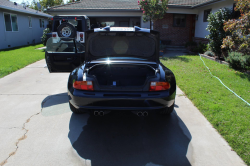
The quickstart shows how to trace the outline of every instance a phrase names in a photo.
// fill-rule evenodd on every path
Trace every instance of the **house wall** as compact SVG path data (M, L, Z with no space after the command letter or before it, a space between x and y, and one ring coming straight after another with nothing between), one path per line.
M140 26L140 19L142 18L138 17L89 17L90 19L91 25L95 23L96 22L102 23L103 22L111 22L111 25L107 25L105 26L110 26L119 27L121 22L128 22L128 26L131 27L135 26L137 22ZM113 24L114 22L114 26Z
M233 3L237 3L233 0L226 0L224 1L218 2L213 4L202 7L200 7L196 10L198 10L198 20L196 20L195 33L195 37L204 38L206 38L204 37L210 33L206 30L208 23L209 22L203 22L204 10L211 9L212 9L212 13L216 12L217 11L221 8L227 7L228 8L233 9Z
M194 34L194 28L195 24L194 19L195 19L195 15L191 14L187 14L186 17L186 26L184 27L174 27L173 24L173 14L171 13L167 13L164 17L163 19L155 21L154 26L154 30L156 30L160 32L160 39L163 40L171 40L171 45L185 45L185 43L191 40Z
M10 11L8 10L2 10L1 8L0 17L0 49L11 48L7 46L10 45L11 47L15 47L34 43L40 43L41 41L41 37L43 33L43 31L46 27L48 23L48 21L46 17L41 17L22 13ZM16 32L5 31L5 27L4 14L2 13L8 13L15 14L17 15L18 31ZM44 19L44 28L40 28L40 24L39 20L40 18ZM29 23L28 16L31 16L32 20L32 28L29 28Z

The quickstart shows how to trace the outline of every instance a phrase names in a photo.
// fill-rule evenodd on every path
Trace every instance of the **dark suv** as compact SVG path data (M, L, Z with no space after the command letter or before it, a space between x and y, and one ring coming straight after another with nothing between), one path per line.
M90 28L90 21L88 17L84 15L61 15L57 16L54 16L52 20L53 20L52 29L52 33L47 35L48 39L50 37L62 37L73 38L77 41L81 43L85 43L85 31L89 30Z

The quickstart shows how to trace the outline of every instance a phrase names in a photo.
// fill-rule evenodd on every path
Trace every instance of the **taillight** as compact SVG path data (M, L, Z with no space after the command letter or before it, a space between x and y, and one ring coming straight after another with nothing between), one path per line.
M93 86L93 82L91 81L76 81L73 83L73 87L76 89L85 90L94 90Z
M52 37L57 37L57 33L56 32L52 32Z
M84 34L82 33L80 33L79 37L80 35L80 41L83 41L84 39L83 40Z
M166 82L151 82L150 85L149 91L162 91L170 89L170 83Z

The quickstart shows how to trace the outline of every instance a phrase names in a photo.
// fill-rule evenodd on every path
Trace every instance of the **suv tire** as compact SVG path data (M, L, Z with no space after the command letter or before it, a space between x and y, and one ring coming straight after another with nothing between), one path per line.
M52 72L56 72L53 68L52 70L51 60L50 62L50 58L51 57L47 56L47 54L45 54L45 58L47 65L47 67L50 73Z
M72 24L68 23L62 23L62 24L58 26L57 31L59 37L64 37L75 38L76 34L76 30L74 26Z

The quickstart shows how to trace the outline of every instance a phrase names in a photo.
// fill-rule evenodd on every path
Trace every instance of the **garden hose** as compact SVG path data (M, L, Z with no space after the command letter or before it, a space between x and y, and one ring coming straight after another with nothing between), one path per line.
M239 98L249 106L250 106L250 105L247 101L242 98L229 88L217 77L212 74L210 70L206 65L204 61L202 59L200 54L199 53L200 57L200 58L205 66L208 70L210 74L221 82L221 84L234 94L236 96Z

